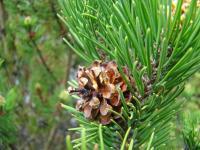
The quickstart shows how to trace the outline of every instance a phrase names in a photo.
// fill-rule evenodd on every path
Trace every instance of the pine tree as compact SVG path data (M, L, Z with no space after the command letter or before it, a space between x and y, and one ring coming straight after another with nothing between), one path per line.
M74 40L70 42L64 39L70 48L86 62L86 67L80 67L77 76L77 81L73 80L68 83L71 85L69 92L76 98L81 100L77 102L77 109L64 105L61 105L72 113L81 126L70 130L80 132L81 137L71 141L69 136L67 137L68 149L79 148L84 150L93 148L102 150L106 149L159 149L170 141L171 120L180 109L182 103L176 99L184 89L184 82L196 72L199 70L200 54L200 11L197 0L187 1L179 0L176 4L171 0L88 0L81 1L77 0L60 0L60 5L62 9L59 15L68 28ZM117 94L117 98L112 98Z

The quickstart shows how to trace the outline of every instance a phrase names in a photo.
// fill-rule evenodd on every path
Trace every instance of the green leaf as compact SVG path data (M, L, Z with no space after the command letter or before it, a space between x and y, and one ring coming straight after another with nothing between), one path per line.
M134 140L135 139L131 139L128 150L133 150Z
M85 128L82 129L81 140L82 138L81 145L81 150L87 150L86 141L86 137Z
M72 113L76 114L80 114L78 115L82 114L82 113L78 111L74 108L61 103L61 107Z
M17 96L18 96L17 92L15 88L11 89L7 94L5 100L6 98L6 102L4 106L6 111L12 111L10 110L14 109L14 107L15 107L17 103L16 104L17 100Z
M125 146L127 141L128 136L131 130L131 128L130 126L126 132L125 137L124 135L124 139L121 146L120 150L125 150Z
M99 127L99 131L100 145L100 149L103 150L104 150L104 142L102 132L102 124L100 124Z
M147 150L151 150L151 146L154 136L154 132L153 132L150 138L147 148Z
M73 150L73 147L71 141L70 135L67 135L66 137L66 141L67 149L65 150Z

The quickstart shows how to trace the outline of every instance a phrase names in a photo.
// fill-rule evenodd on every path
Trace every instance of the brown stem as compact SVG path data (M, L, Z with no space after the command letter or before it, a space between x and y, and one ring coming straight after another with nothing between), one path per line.
M5 31L4 29L5 27L5 22L7 19L7 13L6 13L4 5L3 0L0 0L0 23L1 31ZM3 33L5 32L1 32Z
M7 18L8 16L6 11L5 8L3 1L4 0L0 0L0 41L2 41L2 48L5 54L9 53L8 52L6 37L6 33L5 24L7 20ZM3 67L5 70L6 75L10 84L12 83L11 78L11 76L8 70L6 58L5 56L2 56L3 55L1 52L1 56L5 61L5 63L6 63L4 67Z
M57 126L54 126L51 130L48 137L47 141L44 147L44 150L48 150L50 147L51 143L54 138L56 134L56 132Z
M30 136L32 137L27 137L27 140L25 141L24 142L20 147L19 150L21 150L25 149L25 147L31 143L34 139L34 135ZM30 148L30 147L29 146L29 148Z
M13 144L9 144L9 148L12 150L17 150L17 147Z
M41 51L34 40L31 38L30 40L32 45L33 45L36 50L37 53L44 67L56 84L57 82L58 84L58 82L57 78L56 78L51 70L47 64L41 52ZM30 31L31 33L31 29L27 29ZM36 10L34 6L33 8L35 10ZM33 3L33 1L30 2ZM3 0L0 0L1 1Z
M34 47L42 63L44 67L51 77L57 84L58 82L58 81L56 77L54 75L52 71L47 64L41 52L41 51L34 40L31 40L32 44Z
M70 50L69 50L67 59L66 70L65 83L69 80L70 73L71 69L72 63L73 52Z

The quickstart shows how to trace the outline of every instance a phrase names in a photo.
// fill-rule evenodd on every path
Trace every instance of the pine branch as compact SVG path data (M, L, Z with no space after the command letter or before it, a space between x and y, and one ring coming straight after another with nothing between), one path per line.
M88 67L79 68L78 75L78 86L73 87L68 91L72 94L77 94L82 101L77 102L77 106L83 114L74 115L79 122L86 128L90 127L90 122L101 123L98 119L102 117L101 111L107 109L107 107L115 109L111 102L118 101L112 97L106 98L102 96L105 89L101 90L102 84L106 87L110 84L117 89L120 100L120 112L110 111L112 115L119 114L120 118L125 118L126 122L117 120L117 119L108 125L102 126L112 131L117 130L113 133L109 133L116 137L117 143L112 143L111 146L107 143L108 148L122 146L122 149L130 143L130 147L137 149L143 149L160 148L168 141L170 128L170 122L181 107L180 102L174 101L183 90L185 80L187 79L200 69L199 65L200 59L200 46L198 41L200 40L200 11L197 5L197 0L193 0L186 12L182 10L183 0L178 1L175 10L172 6L173 0L163 1L151 0L143 1L139 0L131 1L127 0L123 1L117 0L113 1L107 0L92 0L81 2L77 0L59 0L62 9L60 17L67 26L75 41L72 45L69 41L65 40L69 47L89 64L93 63ZM115 79L115 75L105 74L104 72L112 72L104 67L109 66L116 67L111 62L116 62L117 70L125 82L127 89L123 89L128 93L122 92L122 87L116 85L109 81L111 75ZM92 134L86 134L86 137L91 135L92 139L88 140L88 146L91 145L96 137ZM97 117L93 116L100 106L100 113L97 113ZM106 58L98 63L101 58L103 52ZM132 94L130 99L125 98L129 92ZM90 121L86 121L85 117L94 120ZM105 82L101 83L106 77L108 78ZM124 136L123 130L128 131ZM182 15L187 16L182 20ZM98 143L102 143L101 137ZM99 72L97 67L101 68ZM124 140L120 141L123 136ZM75 146L79 147L80 143ZM102 105L107 101L106 105ZM76 142L80 142L79 138ZM102 73L105 76L101 77ZM96 107L93 108L94 103ZM107 136L101 135L105 138Z

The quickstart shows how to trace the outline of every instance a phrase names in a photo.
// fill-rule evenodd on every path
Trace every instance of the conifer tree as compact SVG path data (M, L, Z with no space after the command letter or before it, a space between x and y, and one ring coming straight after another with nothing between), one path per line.
M80 124L80 127L70 129L80 133L80 137L71 141L69 135L67 138L68 149L79 148L83 150L90 149L130 149L160 149L170 141L171 120L180 109L182 102L175 100L183 90L185 81L199 70L200 54L200 16L199 1L195 0L190 1L180 0L177 2L170 0L86 0L82 1L76 0L60 0L60 5L62 9L59 15L68 28L73 39L73 42L65 41L71 49L85 61L85 66L79 67L76 80L69 81L70 86L69 91L77 100L76 109L63 104L62 106L72 113Z

